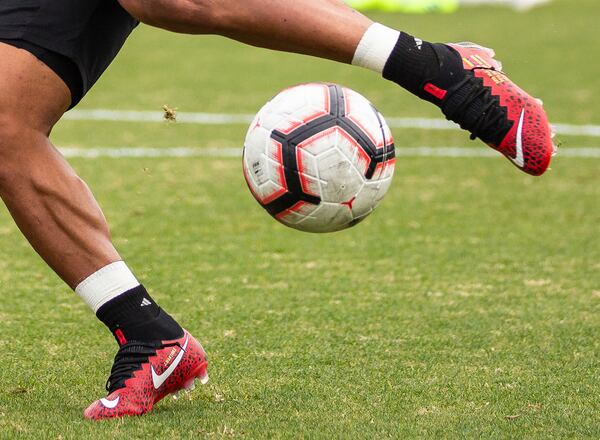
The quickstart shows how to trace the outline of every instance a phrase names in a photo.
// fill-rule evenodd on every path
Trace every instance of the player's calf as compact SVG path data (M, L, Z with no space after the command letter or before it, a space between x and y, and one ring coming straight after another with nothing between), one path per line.
M363 15L350 8L341 0L222 0L218 1L202 0L119 0L125 9L143 22L172 31L191 34L217 34L255 46L284 51L293 52L349 63L360 39L372 21Z
M15 175L18 171L18 150L20 138L20 134L22 130L21 124L13 118L4 114L0 113L0 197L4 191L8 192L10 188L10 182L14 179Z
M223 28L226 18L232 8L227 8L227 2L218 2L207 0L156 0L152 1L138 0L118 0L122 7L134 17L146 24L179 33L198 34L219 33L219 29Z

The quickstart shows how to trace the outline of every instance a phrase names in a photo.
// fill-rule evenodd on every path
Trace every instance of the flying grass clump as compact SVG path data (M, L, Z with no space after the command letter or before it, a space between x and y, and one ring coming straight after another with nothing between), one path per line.
M163 108L164 113L163 117L166 122L177 122L177 108L171 108L167 105L164 105Z

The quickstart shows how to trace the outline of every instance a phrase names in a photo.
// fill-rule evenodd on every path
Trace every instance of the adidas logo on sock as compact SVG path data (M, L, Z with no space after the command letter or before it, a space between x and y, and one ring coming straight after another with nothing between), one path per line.
M144 298L140 306L142 307L149 306L152 304L148 299Z

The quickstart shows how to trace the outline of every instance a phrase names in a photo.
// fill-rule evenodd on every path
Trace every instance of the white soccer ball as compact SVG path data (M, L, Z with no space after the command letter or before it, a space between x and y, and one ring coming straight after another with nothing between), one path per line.
M391 183L395 167L395 152L392 134L383 117L366 98L354 91L334 84L310 83L286 89L275 97L261 109L250 126L245 142L243 161L244 174L250 190L258 202L278 221L293 228L310 232L333 232L353 226L369 215L383 198Z

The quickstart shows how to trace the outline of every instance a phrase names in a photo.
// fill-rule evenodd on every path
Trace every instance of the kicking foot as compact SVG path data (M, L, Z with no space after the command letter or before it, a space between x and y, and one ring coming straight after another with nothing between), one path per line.
M471 43L445 44L429 44L406 34L402 34L384 70L384 77L396 82L418 96L439 106L447 119L455 122L470 132L472 139L479 138L509 159L513 164L526 173L538 176L546 171L556 150L552 140L553 134L541 101L532 97L517 86L501 70L501 63L494 59L494 51Z
M139 416L151 410L156 403L168 395L184 390L193 390L197 378L203 384L208 382L206 354L201 345L192 335L185 331L183 337L177 340L152 343L131 341L122 344L116 356L107 385L108 396L93 403L84 412L85 418L96 420L129 416Z

